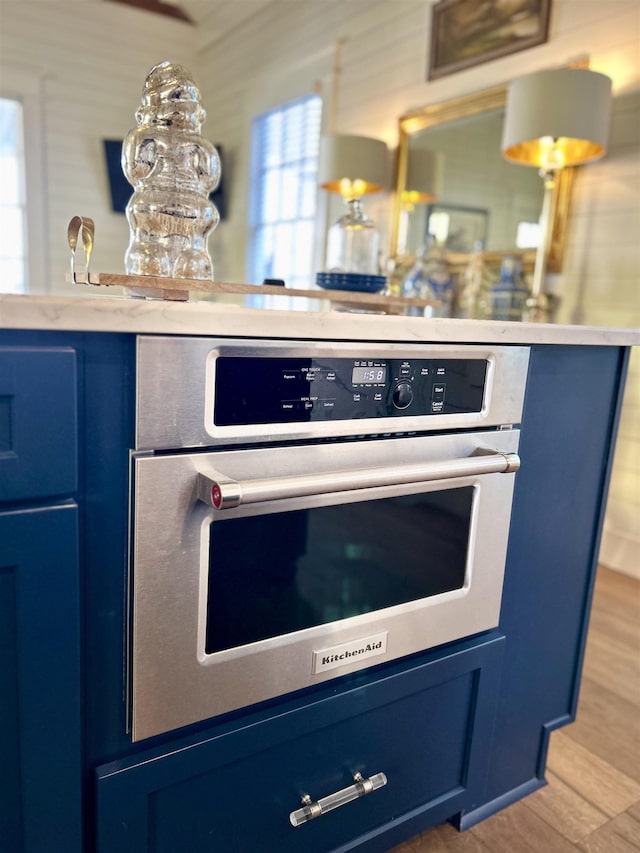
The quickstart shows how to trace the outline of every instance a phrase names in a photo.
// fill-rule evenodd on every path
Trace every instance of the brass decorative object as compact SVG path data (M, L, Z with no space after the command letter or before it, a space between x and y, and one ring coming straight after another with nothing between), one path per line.
M70 221L68 226L67 233L68 243L71 250L71 276L73 281L76 281L76 251L79 244L82 249L84 254L84 274L89 281L90 277L90 260L92 252L95 234L95 225L93 219L86 217L74 216Z

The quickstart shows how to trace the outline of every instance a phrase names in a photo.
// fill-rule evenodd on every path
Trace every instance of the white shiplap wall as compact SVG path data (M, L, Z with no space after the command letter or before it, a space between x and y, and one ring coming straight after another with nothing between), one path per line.
M45 280L33 282L33 290L70 291L63 281L67 265L66 224L73 214L91 215L96 221L95 269L121 271L128 234L124 217L111 213L101 139L122 137L131 126L144 76L152 65L166 57L183 63L195 73L209 115L204 134L224 145L228 219L219 225L210 242L218 279L245 280L249 139L252 116L308 90L322 90L326 102L325 125L333 118L336 131L377 136L396 146L398 116L414 107L445 100L509 80L524 73L590 55L591 67L613 76L616 99L614 143L606 159L581 171L577 177L565 270L553 283L563 295L561 319L600 324L640 326L638 217L640 209L639 139L640 113L640 4L635 0L553 0L550 36L547 44L426 83L431 0L233 0L198 4L204 17L199 28L114 4L92 0L0 0L0 92L5 68L38 79L42 98L42 140L45 157L41 193L36 200L46 224L42 250L47 259ZM607 515L602 555L605 562L629 572L638 572L640 493L640 358L632 361ZM390 197L382 195L368 199L368 210L385 229L389 221ZM332 73L336 42L340 41L339 74Z
M170 57L189 66L195 64L195 29L191 26L117 4L84 0L0 0L0 92L12 95L10 81L17 71L38 79L41 95L41 133L44 158L41 192L27 202L41 209L46 223L41 251L47 259L45 278L30 282L31 292L78 293L63 281L68 266L67 223L74 214L91 216L96 224L96 241L92 264L94 270L124 271L124 253L128 240L128 228L124 215L111 212L107 174L102 145L103 138L122 138L135 123L134 116L146 72L157 62Z

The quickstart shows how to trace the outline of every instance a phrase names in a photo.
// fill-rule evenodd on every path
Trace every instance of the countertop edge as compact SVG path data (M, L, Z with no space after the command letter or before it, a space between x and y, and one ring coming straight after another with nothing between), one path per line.
M256 308L212 302L176 303L132 299L118 296L94 296L0 295L0 329L127 333L264 338L338 340L368 340L437 343L554 344L640 346L640 329L452 319L433 319L324 310L308 311Z

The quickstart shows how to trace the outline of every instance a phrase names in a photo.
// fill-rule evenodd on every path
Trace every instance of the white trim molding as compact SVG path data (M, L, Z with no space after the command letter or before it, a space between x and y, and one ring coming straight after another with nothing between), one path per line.
M46 292L50 286L46 272L49 268L48 205L48 193L45 136L44 97L45 75L39 70L30 66L0 63L0 96L19 100L23 106L27 232L27 269L26 290L29 294Z
M640 538L631 532L612 528L605 523L603 531L599 558L599 562L611 569L615 570L640 580Z

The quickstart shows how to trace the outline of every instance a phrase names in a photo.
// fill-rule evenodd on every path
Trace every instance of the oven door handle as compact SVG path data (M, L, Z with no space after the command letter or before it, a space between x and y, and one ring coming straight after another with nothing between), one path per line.
M218 510L227 509L249 504L347 491L409 484L494 473L513 473L520 468L520 457L516 454L478 448L470 457L395 467L390 466L291 476L279 478L268 478L237 481L219 472L198 473L198 499Z

